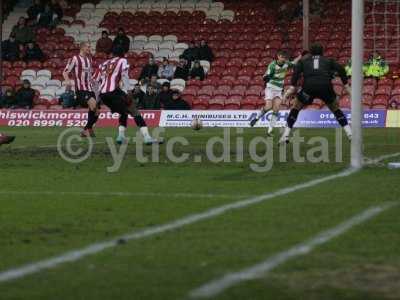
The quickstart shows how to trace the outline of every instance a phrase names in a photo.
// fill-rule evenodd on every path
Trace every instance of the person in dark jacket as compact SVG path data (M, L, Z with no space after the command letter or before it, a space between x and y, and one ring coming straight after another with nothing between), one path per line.
M61 20L63 17L63 10L58 0L51 0L50 5L51 10L53 11L56 16L57 20Z
M148 82L151 77L151 76L156 75L157 77L158 70L158 66L156 63L154 58L152 57L149 58L149 63L144 66L141 72L139 77L139 81L144 81Z
M114 39L113 44L113 49L120 47L124 50L124 53L126 53L129 51L130 45L130 40L129 38L122 27L120 27L116 36Z
M33 106L33 101L35 96L35 92L31 87L29 80L24 80L23 82L23 86L17 91L16 96L16 108L27 108L31 109Z
M102 31L102 37L97 41L96 46L96 51L97 53L101 53L110 54L112 51L113 46L113 42L111 38L110 39L107 31Z
M168 82L164 82L166 83L163 83L161 91L158 95L158 97L157 95L158 101L162 107L166 107L172 100L172 92L170 88L170 83Z
M143 109L147 109L156 110L160 109L160 104L159 99L157 96L156 89L151 85L150 84L147 88L146 92L141 103L139 103L139 108Z
M188 79L194 79L203 81L205 77L205 72L203 67L201 66L199 60L195 61L193 67L190 72L190 78Z
M198 58L200 60L205 60L211 62L214 60L214 55L211 49L203 39L200 44L200 46L198 52L199 53Z
M190 42L188 48L183 51L182 57L186 59L189 65L191 65L192 62L198 59L199 59L199 52L198 54L199 49L196 47L194 42Z
M42 51L39 46L35 43L33 42L29 42L25 51L24 61L40 61L44 59L44 55Z
M164 107L165 110L190 110L191 108L189 104L183 99L182 99L179 91L174 90L172 93L172 101L170 102L166 105Z
M33 5L30 7L29 8L27 12L29 19L29 20L36 21L38 15L44 11L44 6L41 1L42 0L35 0Z
M13 27L12 30L12 35L14 35L17 42L24 45L30 41L34 41L36 37L33 29L30 25L29 27L26 20L24 17L21 17L18 22L18 24Z
M11 34L8 40L3 41L2 44L2 59L8 61L15 61L19 59L20 57L19 43L15 40L15 35Z
M143 101L143 98L145 94L142 90L139 84L136 84L132 92L132 97L138 107L139 107L140 103L144 102Z
M49 4L46 4L44 8L43 12L40 13L37 18L39 27L50 28L50 29L54 27L55 25L54 20L56 19L56 15Z
M182 57L179 62L175 70L174 77L176 79L182 79L186 81L188 78L189 74L189 70L188 65L186 59L185 59Z
M15 106L16 104L16 100L13 89L9 88L5 91L4 95L1 96L0 101L0 108L10 108Z

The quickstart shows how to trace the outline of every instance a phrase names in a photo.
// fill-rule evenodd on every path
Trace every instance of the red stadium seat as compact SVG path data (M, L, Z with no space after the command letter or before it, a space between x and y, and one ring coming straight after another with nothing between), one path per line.
M240 102L240 105L241 109L249 110L253 110L257 108L258 107L258 103L260 98L258 97L252 96L248 96Z
M225 104L224 109L227 110L236 110L240 109L241 101L237 100L239 99L231 98L229 98L225 100Z
M392 90L391 86L383 85L382 86L378 86L378 87L375 91L375 96L381 95L390 96L391 94L391 90Z
M342 96L340 99L340 107L345 108L351 108L351 100L349 96L347 94L346 96Z
M209 99L205 100L206 99L194 99L192 103L192 109L199 110L204 110L208 109L209 103L208 105Z
M217 98L212 98L214 99L210 99L208 103L209 103L208 109L213 110L220 110L224 109L224 105L225 99Z

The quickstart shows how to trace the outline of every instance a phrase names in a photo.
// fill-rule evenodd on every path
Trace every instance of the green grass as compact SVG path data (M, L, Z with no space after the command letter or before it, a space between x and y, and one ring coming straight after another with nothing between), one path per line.
M202 164L191 161L177 164L170 162L165 154L166 145L162 146L159 162L140 163L135 158L135 145L130 145L119 172L106 172L113 162L106 144L95 144L93 156L81 164L70 164L61 159L55 147L41 147L55 144L62 129L7 128L2 130L18 136L15 144L0 147L0 273L5 270L53 256L122 234L171 221L175 219L255 195L259 195L338 172L346 168L349 159L348 142L343 140L343 162L334 162L334 130L300 130L307 140L314 136L325 136L329 142L329 163L296 163L291 156L292 145L288 147L288 162L276 162L279 149L275 144L273 151L275 160L271 171L263 173L253 172L250 168L249 144L252 138L264 135L261 129L246 129L243 134L231 129L231 158L237 157L236 137L244 137L244 162L214 163L205 160L207 140L214 136L222 136L222 129L205 129L197 132L187 129L167 129L164 135L168 140L176 136L184 136L191 145L175 147L175 154L189 153L191 158L201 154ZM257 263L351 217L369 207L392 201L400 203L400 170L389 170L384 163L367 167L356 174L235 211L170 232L127 243L92 256L26 277L0 284L0 299L185 299L191 290L228 272L236 271ZM264 278L240 284L226 291L214 299L400 299L398 288L400 269L400 236L399 207L395 207L369 222L356 227L347 233L318 248L309 255L288 261ZM400 151L400 129L367 129L364 133L364 152L371 158ZM115 129L98 129L96 142L104 142L105 137L115 135ZM256 149L259 155L265 154L266 149L261 145ZM300 153L305 154L312 146L302 145ZM144 154L151 158L153 148L147 147ZM113 195L109 192L124 192L132 195ZM216 154L222 154L222 148L216 147ZM79 192L95 192L100 194L79 194Z

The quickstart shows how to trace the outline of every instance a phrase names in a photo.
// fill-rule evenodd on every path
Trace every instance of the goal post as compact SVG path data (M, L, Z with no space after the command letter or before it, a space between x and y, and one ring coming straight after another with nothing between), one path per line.
M364 48L363 41L364 33L363 35L364 19L364 0L352 0L352 36L351 40L352 46L351 51L352 69L351 92L351 116L352 130L351 153L351 167L358 169L362 167L363 158L362 149L362 100L363 78L363 72L362 68L363 66Z

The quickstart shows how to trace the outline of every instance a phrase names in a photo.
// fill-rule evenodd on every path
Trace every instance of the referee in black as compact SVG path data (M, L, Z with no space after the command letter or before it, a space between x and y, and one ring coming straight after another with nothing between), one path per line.
M291 85L283 97L284 101L296 91L295 86L296 86L301 74L303 74L304 83L297 95L292 108L287 119L287 124L279 143L288 143L290 133L297 119L300 110L306 106L312 104L314 99L318 98L322 100L332 112L337 120L344 130L350 141L351 139L351 130L346 117L340 108L331 80L337 74L341 79L348 93L351 95L351 90L348 81L348 77L343 67L334 60L323 56L323 47L317 43L310 46L310 53L304 56L295 66L294 72L291 81Z

